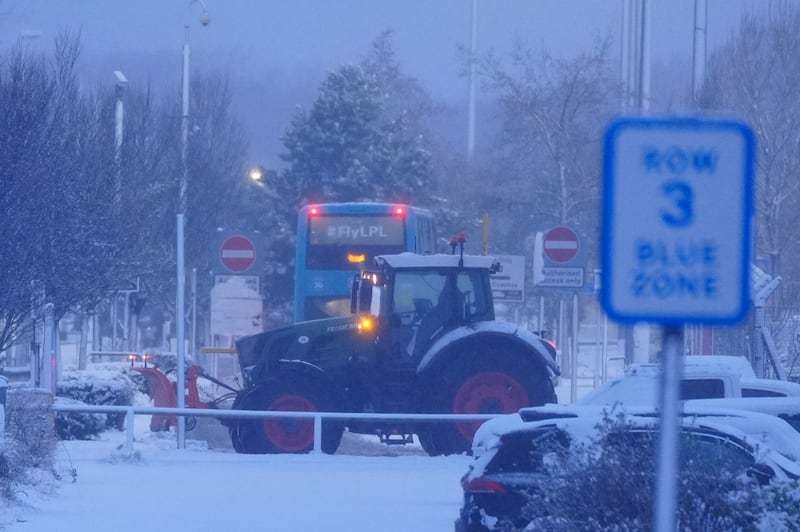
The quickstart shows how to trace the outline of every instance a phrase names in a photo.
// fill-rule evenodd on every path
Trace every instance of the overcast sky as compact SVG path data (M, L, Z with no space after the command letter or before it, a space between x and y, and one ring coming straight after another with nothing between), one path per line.
M28 40L31 46L48 47L60 29L81 29L84 54L81 67L87 83L114 83L113 70L122 70L133 84L152 80L179 85L185 24L191 27L192 69L221 69L233 79L239 108L250 131L264 133L253 138L253 152L268 159L276 149L278 136L285 127L295 104L309 106L325 73L343 64L361 59L376 36L384 29L395 30L395 49L405 72L420 79L434 95L458 106L466 101L467 81L459 75L456 46L470 43L471 0L203 0L0 0L0 49L5 49L22 35L39 35ZM507 51L516 37L568 56L591 46L595 39L610 36L616 40L620 29L621 0L478 0L478 50ZM694 0L653 0L653 28L654 84L658 84L657 65L691 64ZM765 0L708 0L709 49L729 35L745 9L769 3ZM197 21L204 4L212 21L206 28ZM270 102L281 102L276 108L267 109Z

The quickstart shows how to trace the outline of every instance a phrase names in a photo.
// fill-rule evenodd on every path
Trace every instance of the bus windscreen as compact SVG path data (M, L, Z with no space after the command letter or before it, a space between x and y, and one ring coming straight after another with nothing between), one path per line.
M391 215L380 215L378 216L319 216L310 218L308 245L306 252L306 267L310 269L334 269L343 270L358 269L370 263L372 258L377 255L405 251L405 238L404 221L402 217Z

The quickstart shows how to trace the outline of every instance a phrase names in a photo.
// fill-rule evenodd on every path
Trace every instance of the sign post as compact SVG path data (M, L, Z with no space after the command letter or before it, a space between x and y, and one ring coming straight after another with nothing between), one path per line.
M663 532L675 530L676 484L680 427L680 385L683 343L682 327L686 323L733 324L741 320L748 310L752 203L755 143L753 131L742 122L726 119L685 118L664 119L622 118L611 123L604 136L604 191L602 221L602 279L601 302L608 315L621 322L652 321L663 325L661 416L656 492L654 496L654 529Z

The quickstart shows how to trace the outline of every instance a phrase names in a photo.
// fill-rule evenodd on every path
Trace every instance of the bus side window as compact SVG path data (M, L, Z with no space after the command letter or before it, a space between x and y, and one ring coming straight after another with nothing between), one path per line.
M431 254L436 252L435 245L435 239L433 223L431 219L420 215L418 219L417 229L418 239L418 252Z

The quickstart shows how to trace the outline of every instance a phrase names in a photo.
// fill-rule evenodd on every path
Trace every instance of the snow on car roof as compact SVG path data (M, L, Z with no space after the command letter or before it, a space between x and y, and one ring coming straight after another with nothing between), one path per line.
M709 355L692 355L683 357L682 379L702 379L725 378L733 382L738 381L742 387L758 390L765 390L794 395L800 394L800 384L793 387L791 383L769 379L757 379L747 358L736 356ZM652 405L657 403L658 378L661 370L659 364L634 364L629 367L622 376L612 379L574 402L583 405L596 404L600 405L620 402L625 404Z
M800 400L796 397L736 397L734 398L698 399L686 401L684 404L688 406L697 407L720 408L731 408L741 410L745 410L758 412L775 416L800 416ZM783 383L785 381L774 381Z
M800 460L800 433L787 422L765 410L756 410L754 405L761 400L770 401L775 398L750 399L751 408L740 408L747 403L738 398L729 399L689 400L683 402L683 417L693 419L699 424L715 423L733 427L747 436L746 440L752 445L761 444L765 445L794 461ZM526 421L531 422L576 417L591 417L600 418L605 414L612 415L625 413L627 418L652 419L660 414L655 406L634 406L616 405L612 406L592 405L546 405L541 407L521 408L517 428L523 426ZM776 412L800 414L800 405L797 399L782 398L784 403L776 402L769 406ZM507 423L504 428L514 430L512 426Z
M800 459L800 434L786 421L776 416L761 412L734 408L727 404L725 399L721 399L716 405L700 404L708 400L688 401L684 403L684 414L689 416L696 415L698 420L713 419L725 425L734 427L746 435L749 444L763 444L796 462Z
M634 427L656 426L658 422L658 411L652 407L614 408L591 406L547 405L523 409L519 413L496 417L485 422L475 434L472 450L475 462L468 475L473 477L481 475L484 468L500 446L503 435L519 431L531 431L551 427L563 429L578 441L587 441L597 432L597 428L604 417L615 418L617 414L623 414L626 423ZM684 428L707 429L732 436L753 446L758 456L768 458L793 475L800 475L800 466L797 462L800 443L800 434L784 421L776 417L765 414L725 408L708 408L700 406L691 406L686 409L680 423ZM534 419L526 422L525 417Z
M425 267L436 268L458 267L460 256L447 254L419 254L407 252L404 253L378 256L375 260L383 261L393 268L421 268ZM464 268L477 268L490 269L497 259L489 256L464 255Z

